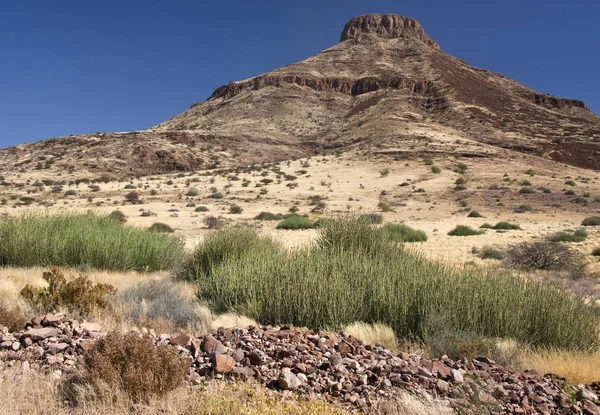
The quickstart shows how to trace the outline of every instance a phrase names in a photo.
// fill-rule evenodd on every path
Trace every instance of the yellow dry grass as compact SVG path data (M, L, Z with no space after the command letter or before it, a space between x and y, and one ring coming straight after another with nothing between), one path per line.
M345 332L361 340L366 344L373 345L380 345L394 352L398 352L398 342L396 337L392 328L384 324L371 324L360 322L355 322L344 329Z
M115 393L111 402L103 402L93 398L84 399L76 408L65 404L59 390L60 382L50 375L44 375L33 371L23 375L14 372L6 373L0 377L0 414L57 415L101 415L105 414L126 415L144 415L159 414L168 415L249 414L272 415L319 414L330 415L347 414L345 410L340 407L315 400L311 401L299 399L285 399L279 394L256 385L221 382L212 383L201 389L196 388L182 387L162 398L143 405L138 404L134 405L124 393Z
M600 352L583 352L559 350L532 350L523 352L520 358L521 362L521 367L524 369L532 368L536 370L541 374L552 373L565 378L571 384L585 384L593 382L600 381Z

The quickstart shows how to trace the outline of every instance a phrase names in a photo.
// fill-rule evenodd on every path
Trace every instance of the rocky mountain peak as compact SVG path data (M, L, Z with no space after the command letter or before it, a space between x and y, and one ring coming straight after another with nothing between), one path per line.
M439 45L427 35L419 22L413 18L405 17L395 14L368 14L350 19L345 25L341 35L341 42L351 39L357 38L362 34L371 34L379 37L388 39L393 38L413 38L439 50Z

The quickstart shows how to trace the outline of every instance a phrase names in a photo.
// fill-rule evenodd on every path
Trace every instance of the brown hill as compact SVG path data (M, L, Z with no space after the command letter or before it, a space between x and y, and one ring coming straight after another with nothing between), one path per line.
M0 150L4 170L39 168L66 169L74 172L151 174L161 172L241 165L264 161L276 161L314 154L328 149L341 148L377 153L396 153L411 156L427 153L454 153L470 157L506 156L509 151L524 152L587 168L600 169L600 120L581 101L559 98L536 92L501 75L471 66L441 50L416 20L395 15L372 14L351 19L343 29L340 43L301 62L289 65L252 78L220 86L206 101L192 105L190 109L146 131L64 137Z

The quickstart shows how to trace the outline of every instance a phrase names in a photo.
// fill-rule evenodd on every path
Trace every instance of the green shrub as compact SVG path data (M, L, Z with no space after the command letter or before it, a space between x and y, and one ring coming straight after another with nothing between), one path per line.
M147 403L153 398L159 398L182 385L189 370L189 363L184 359L179 357L178 349L164 343L155 348L153 339L150 335L140 336L134 333L124 335L117 332L110 332L107 336L99 340L93 350L85 356L84 362L87 372L79 382L92 386L97 396L103 400L111 400L117 391L125 392L134 403Z
M384 201L380 201L378 204L378 208L383 212L388 212L392 211L392 208L388 202Z
M576 194L574 190L568 190L564 192L565 195L570 196L574 196Z
M264 211L260 213L253 219L257 220L266 221L272 221L284 219L282 214L274 214L270 212L266 212Z
M600 247L599 248L595 248L592 252L591 255L594 256L600 256Z
M457 168L457 170L456 170L459 174L463 174L468 170L468 166L466 164L462 163L458 163Z
M574 187L575 185L576 187L576 183L572 180L568 180L563 184Z
M448 235L453 236L465 236L480 235L484 233L486 231L477 230L465 225L458 225L452 230L448 233Z
M127 190L134 189L135 189L138 187L132 184L128 184L123 188Z
M199 196L198 195L199 193L197 189L193 188L189 188L187 192L186 196L191 197Z
M95 284L85 276L81 276L68 282L62 271L58 267L54 267L49 271L43 273L43 278L48 284L48 286L38 288L27 285L21 290L20 294L30 305L34 309L45 312L67 311L83 317L87 316L96 309L107 309L110 305L107 296L116 294L116 290L113 286L105 284Z
M390 171L389 167L384 169L380 171L380 176L383 177L387 177L389 175Z
M468 188L464 185L456 185L455 190L458 191L463 191L467 189Z
M466 184L466 180L463 177L459 177L455 182L456 185L462 185Z
M581 196L574 198L572 201L572 203L584 205L587 205L588 201L585 197L582 197Z
M405 225L399 224L394 224L388 223L383 227L383 231L386 237L391 240L397 242L422 242L427 241L427 236L425 232L421 230L416 230Z
M524 194L533 194L537 192L533 189L534 188L529 187L524 187L519 190L519 193Z
M195 208L195 212L207 212L210 210L205 206L199 206Z
M485 223L479 227L482 229L492 229L494 228L491 224L487 223Z
M598 216L593 216L586 218L582 221L582 225L585 226L600 226L600 217Z
M548 238L549 241L556 242L582 242L587 238L588 234L585 229L580 229L574 232L559 232L552 235Z
M322 228L326 226L334 219L326 218L319 218L318 220L313 223L315 229L316 228Z
M520 205L516 207L512 210L516 213L520 213L531 212L533 211L533 208L530 206L528 205Z
M529 180L525 180L520 184L523 186L531 186L532 184Z
M441 168L437 166L432 166L431 168L431 172L435 174L437 174L441 173Z
M313 223L306 217L295 214L287 215L287 217L277 225L277 229L289 230L306 229L310 229L314 227Z
M197 247L192 255L185 264L181 275L188 280L197 281L201 281L205 278L211 276L214 270L218 267L227 262L236 262L247 255L256 251L261 252L270 252L279 250L279 246L271 239L260 235L253 229L241 227L227 228L206 237L202 244Z
M477 211L471 211L468 215L467 217L481 218L483 216Z
M222 199L223 197L223 195L221 193L215 192L211 194L210 193L209 198L216 199Z
M449 330L468 332L478 336L511 338L528 345L577 349L589 349L598 346L598 321L594 310L584 301L546 283L530 281L512 274L461 270L440 263L430 261L387 240L375 226L350 218L341 218L320 229L316 245L304 249L289 251L274 247L264 250L253 250L237 260L222 262L199 286L198 298L212 304L216 312L232 311L251 317L264 324L290 324L315 328L340 328L357 321L375 321L389 325L400 338L424 341L436 314L446 316Z
M77 267L83 265L98 269L151 271L168 270L176 266L184 253L182 241L169 236L150 233L140 229L122 226L106 216L91 214L71 214L58 216L26 216L19 218L0 219L0 266L16 266L20 267L51 266Z
M164 233L174 233L174 229L168 225L164 223L160 222L156 222L151 225L148 229L149 232Z
M509 223L509 222L502 221L497 223L492 227L490 228L497 230L521 230L520 225L516 224Z
M221 220L218 218L214 216L209 216L204 219L204 222L208 229L217 229L221 228L222 224Z
M121 211L116 210L116 211L111 212L108 216L108 218L118 223L125 223L127 222L127 218L125 214Z
M570 270L579 276L585 268L585 265L580 254L563 243L552 241L534 241L532 242L524 242L508 247L506 254L506 265L527 270Z
M65 193L66 196L74 196L78 193L75 190L71 189L69 191L68 189Z

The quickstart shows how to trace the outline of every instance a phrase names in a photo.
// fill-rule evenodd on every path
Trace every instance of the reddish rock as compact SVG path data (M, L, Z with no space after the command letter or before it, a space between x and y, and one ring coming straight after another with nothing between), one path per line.
M229 373L235 367L236 363L234 359L230 356L225 354L220 354L216 355L214 353L211 357L211 362L215 371L219 373Z

